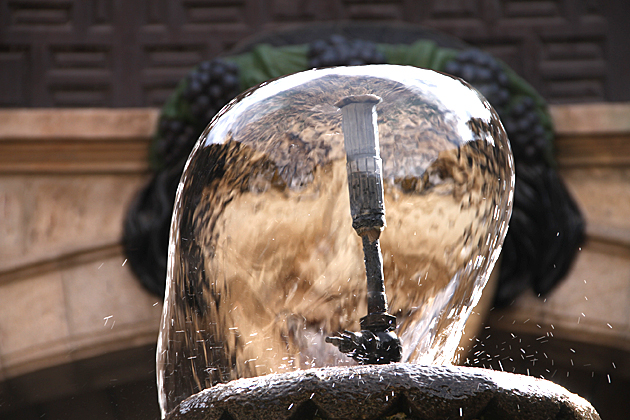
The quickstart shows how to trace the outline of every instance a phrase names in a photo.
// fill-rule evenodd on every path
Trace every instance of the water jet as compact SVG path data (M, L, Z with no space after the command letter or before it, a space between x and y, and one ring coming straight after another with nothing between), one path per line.
M163 417L193 419L376 418L432 418L489 416L534 418L553 405L556 415L568 418L598 418L590 406L555 388L550 395L540 383L520 378L515 388L505 374L444 366L452 363L465 323L499 255L511 212L514 181L513 161L507 138L496 112L482 96L463 81L433 71L401 66L376 65L308 71L268 82L241 95L218 114L202 134L187 163L179 185L170 236L167 290L158 348L158 384Z

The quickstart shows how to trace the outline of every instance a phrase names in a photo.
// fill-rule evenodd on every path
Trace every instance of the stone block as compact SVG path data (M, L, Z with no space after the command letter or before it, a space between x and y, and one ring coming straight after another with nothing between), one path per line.
M562 176L571 192L584 212L589 225L606 226L627 230L630 234L630 167L593 167L583 168L566 168L561 171Z
M116 139L127 138L150 137L154 130L158 116L158 111L154 109L133 108L127 109L85 108L67 109L7 109L0 111L0 138L33 140L41 138L56 139L64 138L69 139L90 140L107 138Z
M0 229L0 272L97 248L118 243L121 236L123 219L128 204L144 180L144 176L134 175L123 176L113 175L52 176L11 176L3 177L0 187L0 203L2 203L3 220Z
M102 260L97 259L92 262L65 270L62 275L67 298L67 308L69 329L72 336L97 335L101 336L114 333L117 328L123 328L127 325L151 322L155 324L154 330L157 332L161 310L160 300L146 291L135 278L126 264L123 256L119 254Z
M537 297L531 293L522 294L511 307L494 313L489 323L500 330L514 333L518 335L523 333L538 337L551 332L551 337L559 338L589 345L600 346L630 351L630 265L630 253L624 252L622 247L611 246L595 241L588 241L582 247L569 273L551 293L543 298Z
M0 284L0 341L0 351L6 371L10 365L18 365L30 359L38 359L52 353L59 354L59 348L67 353L65 341L69 335L63 283L59 273L53 272L30 278L26 280Z
M568 323L575 324L575 329L580 330L580 324L605 331L611 329L608 324L630 332L630 265L630 255L620 255L607 247L597 244L586 244L582 249L570 273L564 280L547 298L546 307L546 312L553 313Z

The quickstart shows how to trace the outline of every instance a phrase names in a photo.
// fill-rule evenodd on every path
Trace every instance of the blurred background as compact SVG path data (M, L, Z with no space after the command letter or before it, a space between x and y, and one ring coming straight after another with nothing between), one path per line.
M155 350L162 300L144 289L130 269L121 245L123 219L130 202L150 176L148 148L157 125L159 110L182 78L198 63L235 50L256 36L287 27L296 28L317 22L416 25L451 36L500 58L536 89L548 103L555 128L555 154L557 168L586 218L586 238L566 278L544 297L527 290L506 307L472 314L481 327L463 361L469 365L545 377L588 399L606 420L628 418L630 387L630 82L630 45L627 41L630 4L624 0L430 0L32 0L0 0L0 323L0 419L158 419L155 379Z

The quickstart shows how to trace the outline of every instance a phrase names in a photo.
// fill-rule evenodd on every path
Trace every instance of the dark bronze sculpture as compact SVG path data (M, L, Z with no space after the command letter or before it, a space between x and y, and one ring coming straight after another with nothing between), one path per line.
M368 57L358 61L328 53L338 42L339 36L326 41L313 37L330 31L331 27L318 24L310 27L257 36L231 52L231 56L204 62L191 72L163 109L151 156L154 177L139 194L129 210L124 229L124 249L130 265L144 286L158 296L164 295L168 233L177 185L187 156L210 118L196 116L215 112L237 94L233 82L235 74L241 81L241 89L284 74L319 66L382 63L413 65L442 71L464 79L480 90L498 112L511 140L518 174L514 200L514 216L505 242L495 305L501 307L510 304L514 298L529 288L543 298L566 274L584 237L584 221L579 209L557 173L550 154L553 132L543 99L517 75L488 54L470 48L460 41L422 28L393 28L383 31L352 24L332 24L333 33L345 34L349 38L345 43L354 45L353 37L375 37L377 42L403 42L408 45L410 61L386 59L371 42L365 41L362 52L369 51ZM281 58L285 44L308 43L307 65L302 68L292 67L293 60L275 60L276 66L268 67L247 58L248 67L233 68L232 61L251 55L261 42L276 45ZM218 89L225 94L213 99L205 109L198 109L199 92L195 90L201 80L211 81L206 91ZM212 75L222 76L213 82ZM188 115L187 110L200 112ZM390 46L398 51L402 46ZM278 72L265 74L262 70ZM254 75L265 75L257 80Z

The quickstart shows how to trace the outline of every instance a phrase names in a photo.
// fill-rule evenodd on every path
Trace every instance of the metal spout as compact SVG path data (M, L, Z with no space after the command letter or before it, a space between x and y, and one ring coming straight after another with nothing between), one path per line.
M400 361L402 353L400 342L394 331L396 324L396 317L387 313L387 298L385 292L382 255L379 240L380 234L386 225L382 176L382 162L380 155L376 105L381 102L381 98L375 95L359 95L346 97L334 104L342 110L342 127L347 160L347 169L350 206L354 229L362 238L367 281L368 316L361 318L361 333L345 331L336 337L327 337L326 341L333 344L362 364L382 364Z
M346 166L347 170L351 213L353 220L353 227L361 237L368 233L372 240L377 239L385 225L385 213L382 180L382 162L380 155L376 108L376 104L381 103L381 98L375 95L360 95L347 97L334 104L342 110L342 127L347 160Z

